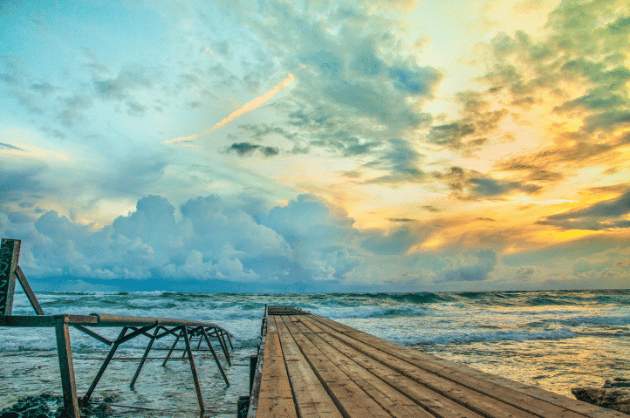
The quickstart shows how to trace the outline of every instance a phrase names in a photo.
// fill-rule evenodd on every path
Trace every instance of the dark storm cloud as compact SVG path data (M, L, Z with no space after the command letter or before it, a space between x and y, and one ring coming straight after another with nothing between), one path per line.
M133 151L129 156L122 157L105 170L98 171L92 180L92 184L98 187L103 196L114 197L120 197L121 196L134 198L139 194L141 195L146 193L158 182L163 178L165 169L171 162L170 156L163 154L151 153L144 150L136 150L136 154L143 155L143 158L138 158Z
M103 98L121 100L128 97L129 92L138 89L145 88L149 89L153 87L153 82L148 74L147 70L141 67L132 67L121 71L116 78L100 79L96 77L93 81L93 85L96 92Z
M257 125L253 124L249 124L239 125L239 129L243 131L244 133L250 135L252 139L261 140L270 135L278 135L286 138L290 140L294 139L298 134L295 132L291 132L279 126L271 126L263 123Z
M523 282L531 280L532 276L534 275L535 271L533 267L519 267L515 274L514 280L515 280L520 283Z
M495 267L497 263L497 256L495 252L491 250L481 250L472 254L473 260L467 260L470 262L464 262L463 265L445 269L442 273L440 278L436 279L437 283L441 282L474 281L483 281L488 279L490 273Z
M489 176L473 170L464 170L463 168L455 166L450 168L446 173L433 173L433 177L446 181L449 187L457 197L464 199L470 199L474 200L485 199L498 199L516 192L531 194L537 193L541 188L541 186L531 183L493 178Z
M384 169L390 173L383 176L368 180L367 183L378 183L391 184L411 182L411 183L420 181L425 177L425 173L418 167L423 157L423 156L414 149L409 141L401 139L392 139L387 142L388 148L378 155L378 160L368 165L380 169Z
M20 148L12 145L10 144L0 142L0 148L10 149L22 151L24 150Z
M35 166L30 168L18 169L12 169L0 168L0 207L5 204L11 202L18 202L24 198L37 195L51 190L49 186L44 183L41 178L46 170L45 166Z
M534 158L526 157L512 158L511 160L498 163L494 166L502 171L511 171L524 172L528 173L525 180L539 182L547 182L551 183L560 181L564 179L564 175L560 173L537 166L541 164L541 160Z
M159 78L159 74L152 74L151 71L139 66L131 66L122 70L116 78L103 78L100 76L95 76L92 81L92 84L96 94L102 99L120 101L124 102L127 106L127 114L131 116L138 117L143 116L147 108L147 106L139 102L134 95L141 90L149 90L154 89L156 82ZM181 76L185 79L188 73Z
M402 223L416 222L416 220L411 218L389 218L390 223L391 222Z
M332 132L324 138L317 139L309 142L309 145L324 147L329 149L334 152L340 152L342 156L346 157L353 156L358 156L366 154L371 154L374 148L381 146L381 142L366 140L358 137L343 129L335 132Z
M422 208L430 212L436 213L441 211L440 209L430 205L426 205L422 206Z
M487 137L497 129L498 125L508 113L507 109L494 110L490 110L487 101L483 98L482 94L477 92L468 91L458 93L458 101L463 105L462 118L447 124L432 126L427 139L431 142L439 145L443 145L455 149L466 149L473 150L483 145L488 141Z
M530 194L537 192L541 187L536 185L513 181L498 180L486 176L481 177L473 177L468 180L470 187L470 195L474 198L479 198L499 196L508 194L514 191L518 191Z
M52 85L47 81L31 84L30 88L34 91L39 92L42 96L46 96L51 93L57 90L58 90L58 88Z
M264 146L248 143L250 142L242 142L240 143L234 143L226 150L229 152L236 152L240 156L244 156L251 155L255 151L260 151L263 155L267 157L271 157L279 154L280 150L275 147Z
M617 198L597 203L587 208L552 215L538 222L541 224L558 226L564 229L598 230L616 228L630 228L630 221L624 218L630 211L630 190L628 190Z
M392 231L381 231L379 230L369 231L363 235L368 237L362 242L361 247L375 254L382 255L400 255L404 254L412 247L416 244L424 240L428 235L428 231L420 231L418 228L402 226Z

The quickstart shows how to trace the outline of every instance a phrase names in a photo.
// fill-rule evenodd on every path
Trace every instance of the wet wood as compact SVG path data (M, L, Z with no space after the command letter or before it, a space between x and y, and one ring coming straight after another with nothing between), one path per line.
M280 342L278 333L275 331L267 331L266 344L263 362L262 377L258 402L258 409L257 416L261 418L270 417L297 417L296 411L290 384Z
M64 402L64 411L66 416L74 418L78 418L81 416L78 401L72 356L68 322L67 317L61 316L57 316L55 325L58 355Z
M21 241L16 239L3 239L0 242L0 315L11 315L12 311L14 292L15 292L16 270L18 266L18 260Z
M312 315L295 307L268 306L265 311L263 326L263 364L259 377L261 381L257 409L250 407L248 417L262 416L346 418L350 417L489 418L600 418L607 417L622 418L626 415L477 371L382 339L317 315Z
M300 350L297 344L290 334L285 324L278 318L270 317L279 331L279 335L287 368L288 375L291 376L291 381L295 397L295 402L299 415L304 418L326 417L327 418L341 418L342 416L337 407L326 391L308 362Z

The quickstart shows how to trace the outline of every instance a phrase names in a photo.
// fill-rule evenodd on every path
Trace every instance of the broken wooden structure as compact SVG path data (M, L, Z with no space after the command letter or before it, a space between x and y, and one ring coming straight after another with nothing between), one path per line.
M2 239L0 249L0 326L9 327L51 327L55 329L65 412L67 416L74 418L80 417L79 401L76 388L69 330L72 327L109 346L109 352L86 394L81 399L81 404L87 404L102 376L120 345L134 338L142 336L149 339L144 353L130 385L132 389L155 341L170 336L176 337L163 363L166 364L181 339L184 343L183 355L188 357L201 413L205 409L193 355L193 342L198 342L196 350L205 342L215 361L226 384L230 384L211 341L218 341L225 360L231 364L228 346L233 349L231 334L223 328L210 322L114 315L93 313L88 315L45 315L18 262L21 241L14 239ZM37 315L12 315L12 310L16 279L17 278ZM117 338L111 340L99 334L92 329L97 327L121 328Z
M249 398L247 418L287 417L305 417L347 418L351 417L490 418L508 417L521 418L621 418L627 415L482 372L379 338L318 315L313 315L295 308L269 306L265 310L262 338L255 375Z

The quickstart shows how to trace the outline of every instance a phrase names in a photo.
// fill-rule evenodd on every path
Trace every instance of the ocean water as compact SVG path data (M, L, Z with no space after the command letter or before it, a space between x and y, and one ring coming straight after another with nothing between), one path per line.
M612 291L562 291L528 292L330 294L201 294L166 292L106 293L39 293L38 298L46 314L78 314L101 313L188 319L214 322L234 334L233 366L228 366L223 359L231 386L225 385L212 358L204 353L195 356L208 416L235 417L237 397L248 393L248 356L255 354L265 303L294 305L386 339L488 372L571 397L570 388L577 386L601 386L605 380L617 377L630 378L630 290ZM133 391L128 387L147 340L138 338L122 346L95 391L95 398L111 395L117 397L114 410L122 417L195 416L198 407L189 364L178 357L163 368L159 359L148 360ZM21 396L48 393L61 394L54 333L52 329L0 328L0 410L11 405ZM85 393L107 352L107 346L75 330L71 330L73 356L79 396ZM16 294L13 314L31 314L32 310L24 294ZM118 330L99 328L99 332L113 338ZM167 348L173 341L166 339L158 346ZM152 351L151 357L165 356L163 351Z

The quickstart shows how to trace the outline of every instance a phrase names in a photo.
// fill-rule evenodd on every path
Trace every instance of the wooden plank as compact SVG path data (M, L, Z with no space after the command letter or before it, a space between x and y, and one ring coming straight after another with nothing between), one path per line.
M77 418L81 417L78 401L71 349L71 345L68 325L68 321L66 316L59 315L55 316L56 336L58 356L63 393L65 415L69 417Z
M55 327L55 316L49 315L42 316L26 315L0 315L0 325L4 326L13 327Z
M427 410L439 417L448 418L481 418L481 415L474 413L467 408L436 392L420 384L398 372L382 364L377 362L326 333L315 334L322 338L329 344L362 367L382 380Z
M439 359L379 338L344 325L323 317L311 316L312 319L329 326L333 329L342 333L379 350L385 352L434 374L457 383L465 387L497 400L540 416L546 416L573 418L584 417L581 413L595 408L582 408L581 402L558 395L554 398L565 398L565 405L556 405L513 389L459 370L461 366L454 364L450 365L440 364ZM566 407L574 406L572 410Z
M35 311L37 315L44 315L43 309L42 309L23 272L19 265L16 268L15 273L24 291L28 298L31 305Z
M0 243L0 315L11 315L15 289L15 283L16 277L15 272L18 265L18 261L21 241L16 239L7 239L3 238Z
M298 413L301 418L314 418L318 417L327 418L343 418L337 407L311 368L309 364L290 334L286 325L282 322L281 317L276 317L272 319L276 324L278 331L291 386L293 390L295 403Z
M485 416L498 418L507 416L523 418L536 418L534 414L522 410L496 399L463 386L457 383L434 374L394 356L383 350L364 343L355 339L348 335L340 334L325 325L320 325L321 328L330 330L332 336L367 356L417 382L473 411Z
M344 417L349 418L355 417L359 418L374 417L387 418L391 416L371 398L355 383L351 380L336 366L305 336L289 321L283 321L306 359L317 376L337 406Z
M483 372L468 366L437 358L435 362L448 368L453 369L457 369L477 379L484 380L495 384L501 387L509 389L522 395L526 395L537 401L545 402L551 405L566 409L591 418L628 418L627 414L598 406L545 390L541 388L504 378L500 376Z
M423 408L400 392L380 379L365 368L354 361L330 345L323 339L321 334L313 332L299 321L292 321L295 326L315 345L317 346L324 355L363 390L393 417L405 417L434 418L434 415L428 412Z
M268 325L265 344L265 349L263 357L262 374L256 416L260 418L273 417L287 418L291 417L296 418L298 417L295 406L288 376L284 361L282 350L278 334L274 325L269 321Z

